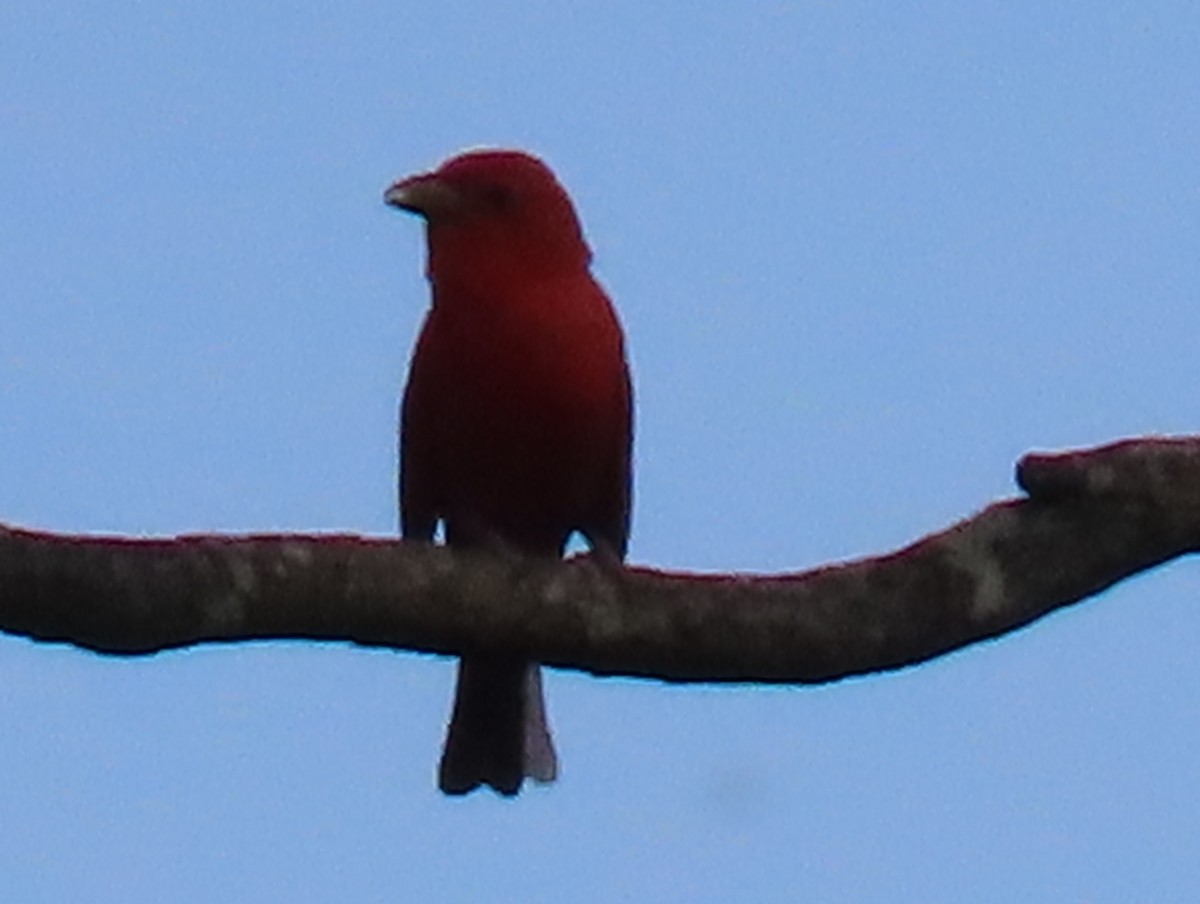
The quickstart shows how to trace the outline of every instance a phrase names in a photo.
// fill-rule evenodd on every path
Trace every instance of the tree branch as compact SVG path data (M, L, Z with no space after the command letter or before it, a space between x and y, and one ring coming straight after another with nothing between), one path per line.
M485 648L522 652L553 666L666 680L813 683L909 665L1015 629L1059 608L1086 598L1137 572L1200 549L1200 438L1140 439L1065 454L1025 456L1016 475L1028 497L1000 502L959 524L888 555L792 574L766 576L669 573L642 568L621 569L585 558L565 563L457 551L421 544L347 536L195 536L164 540L66 536L0 527L0 631L117 654L146 654L197 643L295 638L356 643L439 653Z

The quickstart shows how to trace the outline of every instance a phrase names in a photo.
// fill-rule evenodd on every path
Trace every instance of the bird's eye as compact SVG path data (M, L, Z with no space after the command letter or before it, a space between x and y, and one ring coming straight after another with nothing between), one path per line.
M514 207L516 202L516 197L513 191L508 187L496 185L485 186L482 192L483 199L490 207L498 211L507 211Z

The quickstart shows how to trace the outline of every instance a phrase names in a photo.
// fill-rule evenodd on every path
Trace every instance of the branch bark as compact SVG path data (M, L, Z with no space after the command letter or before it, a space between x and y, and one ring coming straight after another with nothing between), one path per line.
M69 536L0 527L0 630L44 641L64 642L109 654L146 654L199 643L302 638L451 654L476 649L519 651L551 666L672 681L814 683L908 665L1005 633L1175 557L1200 550L1200 437L1138 439L1062 454L1031 454L1018 463L1017 480L1028 496L993 504L975 516L891 554L799 573L768 576L671 573L642 568L622 569L583 557L566 563L457 552L424 544L340 535L190 536L164 540Z

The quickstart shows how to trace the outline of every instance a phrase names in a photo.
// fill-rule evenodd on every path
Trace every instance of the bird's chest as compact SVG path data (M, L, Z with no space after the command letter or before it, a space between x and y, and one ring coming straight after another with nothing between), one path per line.
M509 309L501 317L478 312L472 317L448 317L430 326L438 331L433 381L443 389L437 417L443 454L482 456L509 470L543 467L549 462L563 462L585 455L593 433L603 429L617 396L615 367L622 366L619 349L606 349L603 337L590 327L586 317Z

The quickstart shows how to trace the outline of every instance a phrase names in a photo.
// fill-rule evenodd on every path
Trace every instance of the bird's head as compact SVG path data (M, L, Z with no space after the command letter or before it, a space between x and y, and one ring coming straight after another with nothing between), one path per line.
M428 275L436 283L467 278L480 282L509 281L588 267L590 252L570 198L549 168L540 159L523 152L507 150L474 150L453 157L434 170L404 178L389 187L383 198L387 204L423 217L427 224L429 255Z

